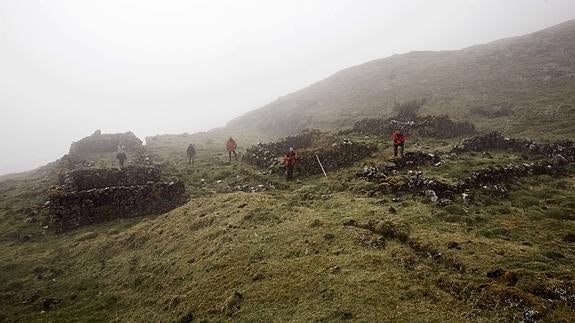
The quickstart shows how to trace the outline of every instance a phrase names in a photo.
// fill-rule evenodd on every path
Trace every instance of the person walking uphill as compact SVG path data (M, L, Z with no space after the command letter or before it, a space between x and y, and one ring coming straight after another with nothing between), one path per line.
M237 162L237 153L236 155L237 144L233 138L231 136L226 143L226 148L228 152L229 158L230 163L232 154L233 153L235 159Z
M286 180L289 181L294 178L293 177L293 173L296 161L297 161L297 154L296 154L294 149L290 147L288 152L284 155L284 164L286 168Z
M195 164L194 163L194 161L196 154L196 152L195 148L193 144L189 144L188 148L187 149L188 164L191 165Z
M406 137L402 132L401 130L397 130L392 133L392 134L391 138L393 142L394 150L394 157L397 157L398 153L398 149L401 156L402 158L404 155L404 147L406 139Z
M118 160L120 165L120 169L124 167L125 160L126 162L127 158L124 145L118 144L116 153L116 157Z

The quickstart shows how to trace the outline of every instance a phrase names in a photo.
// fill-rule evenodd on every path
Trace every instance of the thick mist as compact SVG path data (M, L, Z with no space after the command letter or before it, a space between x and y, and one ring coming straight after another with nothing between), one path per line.
M66 153L71 142L100 129L104 132L134 131L140 138L157 134L203 131L222 126L231 119L347 67L394 54L417 50L458 49L503 38L530 33L575 17L575 2L571 0L547 0L343 1L118 1L75 1L54 0L50 1L0 1L0 162L0 174L30 169L56 159Z

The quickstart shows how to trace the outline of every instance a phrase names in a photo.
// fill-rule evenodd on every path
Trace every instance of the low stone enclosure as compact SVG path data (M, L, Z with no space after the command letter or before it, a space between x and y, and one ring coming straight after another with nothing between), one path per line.
M103 134L97 129L93 134L78 141L71 144L70 150L70 154L98 153L99 152L112 152L116 151L118 144L123 144L128 151L133 151L141 147L142 147L142 141L131 132L112 134Z
M413 115L408 118L404 117L394 117L385 119L381 118L369 118L360 120L355 123L352 129L347 131L367 135L390 136L394 130L400 129L409 135L416 135L420 137L428 137L444 139L464 136L472 134L476 132L475 126L467 121L463 122L456 122L452 120L447 116L425 116L421 117Z
M49 223L58 231L63 231L82 226L114 219L153 214L161 214L182 205L188 200L183 183L178 181L160 182L161 173L158 168L130 166L122 170L114 169L80 169L69 172L64 175L64 183L50 189L48 196Z
M246 153L242 156L243 161L267 170L271 173L277 173L281 174L285 168L282 162L283 156L291 146L297 151L298 159L295 168L295 173L299 176L308 176L322 174L322 170L318 160L320 160L326 172L330 172L339 170L369 156L376 151L376 147L360 143L354 142L350 140L327 135L322 135L319 130L301 132L299 135L286 137L278 141L264 144L260 143L247 149Z
M545 157L540 160L514 165L494 166L474 171L469 176L459 179L453 184L434 178L424 176L422 172L409 171L407 175L398 175L398 170L412 166L428 165L440 163L440 157L433 154L417 153L407 153L404 157L391 162L384 163L380 166L365 166L363 170L357 173L357 176L377 184L377 191L388 193L411 193L423 195L432 201L442 204L448 204L459 194L464 201L472 198L471 193L478 189L485 193L501 196L507 194L507 189L500 184L522 177L541 175L564 175L570 171L569 165L575 161L575 143L565 140L547 144L539 144L527 139L505 138L501 134L494 132L489 134L464 140L455 147L452 152L459 153L470 151L484 151L496 149L507 149L522 153L526 153Z

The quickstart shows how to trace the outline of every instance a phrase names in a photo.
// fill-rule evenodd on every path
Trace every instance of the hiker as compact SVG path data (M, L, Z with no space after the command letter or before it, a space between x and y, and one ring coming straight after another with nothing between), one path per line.
M116 153L116 157L118 160L120 165L120 169L124 167L124 163L127 159L126 153L125 150L125 146L121 144L118 144Z
M286 168L286 180L289 181L294 178L293 177L293 173L295 164L297 160L297 155L295 152L294 148L290 147L288 151L284 156L284 164Z
M193 144L189 144L188 148L187 146L187 151L188 163L189 165L193 165L195 160L196 152L195 148Z
M228 152L229 157L229 161L231 164L231 160L232 152L234 156L236 161L237 161L237 156L236 152L237 144L233 138L231 136L226 143L226 148Z
M394 158L397 157L398 153L398 149L399 147L399 152L402 158L404 155L404 146L406 138L407 137L403 134L401 129L397 130L393 131L391 138L393 142L394 152Z

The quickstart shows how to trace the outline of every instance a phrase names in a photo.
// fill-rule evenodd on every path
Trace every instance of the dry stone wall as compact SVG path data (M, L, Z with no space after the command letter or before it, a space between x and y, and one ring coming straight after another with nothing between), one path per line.
M395 117L386 119L380 118L370 118L357 121L351 131L361 134L368 135L389 136L395 129L400 129L409 135L415 135L425 137L441 138L442 139L459 137L468 135L476 132L475 126L467 121L463 122L456 122L452 120L447 116L427 116L421 117L415 116L410 119L406 119Z
M457 153L473 151L478 152L486 151L496 149L506 149L530 155L541 155L549 157L554 157L559 155L569 161L575 161L575 142L568 140L562 140L547 144L539 144L529 139L519 138L511 138L505 137L500 133L495 131L484 135L465 139L453 148L453 152Z
M188 200L184 184L176 180L167 182L160 181L161 174L158 168L137 167L133 166L122 170L110 169L85 169L72 171L64 175L64 185L53 187L49 192L49 200L48 204L49 218L52 227L59 231L69 230L81 226L106 221L113 219L163 213L182 205Z
M248 148L242 159L248 163L266 169L272 173L282 173L284 169L282 162L284 153L291 147L296 150L298 157L295 169L295 174L299 176L308 176L323 173L317 159L319 158L326 172L338 170L362 159L367 157L377 149L373 146L367 145L360 143L354 142L348 139L343 139L330 136L322 136L318 130L304 132L299 135L288 137L278 141L264 144L261 143Z
M116 151L118 144L123 144L128 151L133 151L142 147L142 141L131 132L112 134L103 134L98 130L91 135L73 143L70 148L70 154L96 153L103 152L112 152Z

